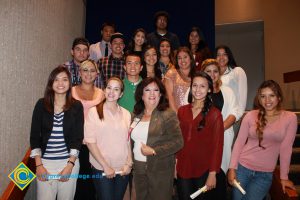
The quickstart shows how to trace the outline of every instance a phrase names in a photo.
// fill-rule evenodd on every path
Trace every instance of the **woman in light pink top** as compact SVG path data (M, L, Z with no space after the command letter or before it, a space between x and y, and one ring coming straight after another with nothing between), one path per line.
M99 72L98 68L95 62L91 60L87 60L83 62L82 62L80 66L79 73L81 80L81 84L72 87L72 96L83 104L84 110L84 115L86 116L88 109L100 103L105 97L103 91L95 86L94 85L95 80Z
M263 199L267 193L271 185L273 172L277 164L278 156L280 157L280 175L283 192L285 192L285 187L294 188L293 184L288 180L288 175L293 143L295 138L297 127L297 118L295 114L291 112L283 110L280 107L283 99L280 87L276 82L272 80L264 81L258 90L255 102L258 110L253 110L247 113L242 122L238 137L235 143L231 158L229 169L228 178L229 183L234 185L234 180L238 180L246 192L245 196L236 188L233 189L233 200L243 199L254 200Z
M101 199L111 199L122 200L127 186L132 165L131 150L130 143L128 137L128 132L130 127L131 117L130 113L125 109L119 106L117 102L120 97L122 96L124 88L123 82L119 78L113 77L108 80L108 81L105 91L106 100L96 106L91 108L88 113L85 121L84 138L90 152L90 162L92 166L93 175L92 176L98 197Z
M93 60L87 60L82 62L79 69L79 74L81 79L81 83L77 86L73 86L71 91L73 97L77 100L81 101L84 109L84 117L86 118L88 110L92 107L100 103L105 97L103 91L95 86L94 85L95 80L99 72L98 68L96 64ZM88 179L84 180L79 178L77 181L77 185L75 195L75 197L80 199L86 197L91 198L95 195L95 191L93 185L92 179ZM83 144L79 155L80 169L79 174L91 175L91 169L89 161L89 151L86 145ZM87 192L89 196L86 195Z

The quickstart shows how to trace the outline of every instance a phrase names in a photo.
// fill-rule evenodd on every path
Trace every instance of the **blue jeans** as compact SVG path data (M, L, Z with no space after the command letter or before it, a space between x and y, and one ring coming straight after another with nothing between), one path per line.
M92 174L99 178L93 178L94 185L96 190L97 198L97 199L106 200L122 200L126 190L129 179L129 175L122 176L118 175L117 174L114 178L110 179L107 178L102 176L103 171L92 168ZM100 173L100 178L99 176Z
M237 188L233 187L232 195L233 199L234 200L262 200L267 194L272 183L273 173L271 172L262 172L251 170L239 164L236 173L237 177L237 181L239 182L246 192L244 196Z

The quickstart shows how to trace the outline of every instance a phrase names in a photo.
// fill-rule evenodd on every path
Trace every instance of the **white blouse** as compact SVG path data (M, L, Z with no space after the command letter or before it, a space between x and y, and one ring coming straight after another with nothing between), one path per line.
M133 153L134 157L135 160L145 162L147 161L147 157L142 154L141 149L142 143L147 144L148 132L150 121L147 122L139 122L133 130L132 129L131 137L134 141Z
M245 71L240 67L235 67L234 69L228 68L226 70L222 76L221 75L222 85L229 87L230 88L231 88L236 96L236 98L239 110L237 118L240 118L244 113L246 107L247 99L247 77Z

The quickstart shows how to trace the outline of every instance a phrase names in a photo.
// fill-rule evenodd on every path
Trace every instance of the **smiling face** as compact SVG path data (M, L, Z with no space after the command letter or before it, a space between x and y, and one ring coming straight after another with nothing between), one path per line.
M145 108L150 107L157 107L157 106L159 103L161 94L158 85L154 82L152 82L146 86L143 90L143 94L142 99L145 105Z
M111 43L112 53L115 56L121 56L123 52L123 50L125 46L123 39L119 38L115 38Z
M223 67L227 67L229 59L228 60L228 56L225 50L226 49L221 48L217 50L217 55L216 59L220 66L220 67L225 68Z
M189 41L191 45L198 45L200 41L200 37L197 31L192 31L189 36Z
M126 57L126 61L124 67L124 68L126 72L127 76L139 76L139 72L140 73L142 69L141 60L139 56L135 56L129 55Z
M280 99L274 92L271 88L267 87L266 88L262 88L259 95L259 102L261 106L263 106L266 111L276 111L278 108L278 104L279 106Z
M159 48L161 56L166 57L168 57L170 55L171 49L170 43L167 41L162 41L160 44L160 48Z
M140 46L142 46L144 44L145 40L145 34L143 32L139 31L139 33L138 31L134 37L134 39L135 45Z
M93 63L89 62L87 62L87 63L83 65L85 66L80 67L80 71L79 72L82 82L83 83L89 84L93 84L98 74L97 71L96 67Z
M68 76L65 72L62 72L58 74L57 75L55 78L53 83L52 88L54 92L54 94L66 94L67 92L70 88L70 84Z
M156 64L154 63L156 63L158 59L157 58L157 53L155 49L153 48L151 48L146 51L144 56L144 60L147 65L152 66Z
M209 86L207 79L206 79L202 77L195 77L193 80L192 86L191 91L192 89L192 95L194 100L196 100L203 101L206 97L208 93L209 91L210 93Z
M220 78L220 72L218 68L215 64L211 64L211 65L206 66L204 70L205 74L206 73L212 78L214 86L216 84L217 84Z
M109 102L117 102L118 99L123 95L122 88L122 83L120 81L122 80L110 79L107 84L106 88L105 89L105 93L106 101Z
M177 59L178 65L180 69L190 69L191 67L191 59L188 53L183 51L179 51L181 52L178 52Z

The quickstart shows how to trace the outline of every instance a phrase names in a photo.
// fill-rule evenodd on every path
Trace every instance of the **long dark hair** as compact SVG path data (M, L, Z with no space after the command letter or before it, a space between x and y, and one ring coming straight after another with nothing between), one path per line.
M137 115L141 114L144 110L145 109L145 105L143 99L142 99L144 88L148 86L151 83L156 83L159 89L161 96L160 95L160 100L157 106L157 110L162 111L166 110L169 106L169 103L167 98L166 97L166 90L160 79L156 78L149 77L144 79L139 83L139 84L136 89L135 96L136 104L135 104L133 113L136 115Z
M173 46L171 42L168 38L164 37L162 37L159 43L158 51L160 54L160 45L164 42L168 42L170 46L170 50L169 59L171 64L175 64L175 61L174 50Z
M100 120L104 120L104 114L103 110L104 104L106 101L106 99L105 99L97 105L96 106L97 112ZM121 87L120 90L121 88L121 93L125 92L124 91L124 84L122 80L118 77L112 76L114 77L109 78L107 82L107 86L109 82L109 81L114 80L115 80L119 82Z
M53 84L58 74L63 72L67 75L69 83L69 87L66 93L66 102L63 108L64 111L68 110L72 105L75 101L76 100L72 98L71 92L72 84L71 79L71 75L67 68L62 65L59 65L59 66L53 69L48 78L48 80L44 94L44 105L46 109L49 113L53 113L54 111L54 100L55 94L53 88Z
M190 50L191 48L191 43L189 41L190 34L195 31L199 35L200 41L199 39L199 44L198 44L196 52L197 52L204 48L208 46L205 40L205 39L204 35L202 31L199 27L193 26L195 27L192 27L187 36L187 46Z
M281 109L281 105L283 100L283 96L282 91L278 83L273 80L266 80L259 86L255 99L255 106L259 111L257 120L256 124L257 126L256 131L259 141L259 147L261 147L264 149L266 148L262 146L261 143L263 139L263 131L267 123L267 121L265 117L266 116L266 112L264 107L260 104L260 96L262 89L269 88L271 89L279 100L278 104L276 109L279 110Z
M189 77L192 77L195 70L195 66L196 66L195 60L190 49L187 47L179 47L176 54L176 58L175 61L176 59L175 66L175 67L178 72L180 68L178 62L178 55L180 52L184 52L188 54L190 58L191 62L190 67Z
M216 47L215 51L214 55L215 53L215 58L217 58L217 53L219 49L224 49L224 50L228 57L228 64L227 64L231 69L232 67L232 69L236 67L237 65L232 52L230 48L228 46L224 45L220 45Z
M191 103L193 102L192 87L193 83L195 78L200 77L201 77L207 80L209 89L209 91L206 96L204 102L204 106L202 109L201 114L203 118L199 123L198 128L197 127L198 131L199 131L205 127L206 120L205 118L213 104L212 100L213 88L213 82L210 76L204 72L196 72L193 77L191 82L190 89L188 97L188 102Z
M147 69L145 59L145 54L148 50L153 49L156 51L157 57L157 61L154 66L154 70L155 76L156 77L160 79L162 78L162 73L160 69L159 62L160 54L154 46L148 45L147 45L144 50L143 53L142 66L143 64L142 72L141 70L140 75L144 80L147 76Z
M142 52L145 48L147 43L146 38L147 34L145 30L143 28L139 28L135 30L131 39L129 43L128 44L127 51L131 53L135 51L135 43L134 39L137 33L140 32L144 33L145 37L145 40L142 46Z

